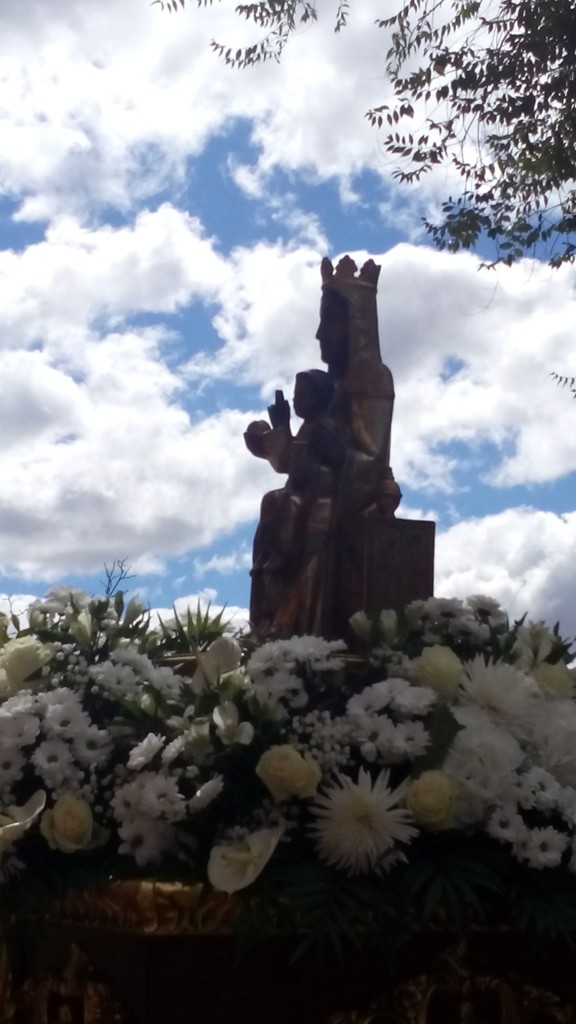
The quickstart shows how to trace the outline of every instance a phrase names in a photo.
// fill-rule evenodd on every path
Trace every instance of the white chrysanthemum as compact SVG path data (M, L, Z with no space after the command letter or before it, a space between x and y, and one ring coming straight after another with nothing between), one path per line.
M95 684L96 684L112 696L122 698L137 699L141 689L141 682L135 670L131 665L118 664L109 660L90 667L90 675Z
M503 724L509 727L520 727L531 710L534 703L539 697L539 689L533 680L513 667L503 662L485 662L483 656L479 655L465 666L465 672L461 682L459 701L462 705L470 705L480 707L495 724Z
M557 809L567 824L571 825L572 831L576 826L576 791L571 787L561 787L556 803Z
M288 640L271 641L264 644L253 653L247 664L247 671L255 680L271 671L294 666L299 663L306 664L310 669L318 671L340 669L343 665L342 659L334 656L347 649L343 641L328 641L316 636L295 636Z
M184 736L180 735L166 745L161 755L162 764L167 767L181 754L184 752L186 745L186 741Z
M93 725L74 736L72 743L75 757L83 764L92 764L99 765L106 761L111 755L113 750L111 737L106 731Z
M443 770L458 783L458 795L455 808L455 816L458 821L468 824L484 818L487 810L504 792L508 792L514 781L517 768L522 764L525 756L518 742L505 730L489 724L484 726L465 727L456 736L444 763Z
M536 752L539 764L548 770L562 785L576 788L576 707L571 700L558 700L553 702L541 701L538 707L538 715L533 717L533 729L531 741Z
M516 844L522 841L525 837L527 829L523 819L517 810L517 805L510 803L496 809L489 818L486 827L487 833L497 840Z
M185 800L178 788L177 780L169 776L148 771L143 771L134 779L118 787L111 801L111 807L116 818L120 821L139 816L163 819L174 822L182 819L186 813Z
M445 598L433 597L428 599L423 603L422 612L423 617L433 619L439 619L443 617L453 617L461 614L464 608L464 604L462 600L457 598Z
M3 701L1 706L4 713L14 715L33 713L37 711L38 701L38 696L31 691L23 690L17 694Z
M421 716L426 714L436 701L437 695L428 687L421 687L413 684L406 679L396 678L390 678L365 688L361 693L353 695L347 703L347 712L352 717L379 712L386 707L402 715L412 715Z
M0 749L0 791L9 791L13 784L22 777L26 762L18 746L14 743L3 742Z
M534 809L546 812L555 809L561 796L562 789L558 781L545 769L539 766L535 766L518 776L514 789L514 794L517 801L522 808L527 810Z
M274 720L280 720L289 716L285 706L304 706L308 700L303 681L285 669L279 669L271 675L254 674L253 693L256 701L266 710L267 716Z
M49 705L46 709L44 717L44 723L45 729L48 734L60 736L66 739L72 739L91 724L88 714L83 710L79 700L70 700L72 701Z
M167 700L176 699L180 696L183 683L183 677L175 672L170 666L155 666L150 681L155 690L162 694Z
M425 753L430 743L430 735L420 721L407 721L395 725L390 722L386 728L380 731L374 741L376 747L381 756L388 762L397 763L418 757Z
M484 595L472 595L465 599L467 605L473 612L483 614L489 616L493 622L497 622L506 623L507 619L506 613L502 609L499 601Z
M165 743L165 739L162 735L150 733L130 751L128 762L128 767L139 770L147 765L163 747Z
M122 841L119 847L119 853L132 857L139 866L160 862L165 854L176 848L176 841L174 829L171 825L163 821L142 816L138 816L124 820L117 830Z
M73 762L71 749L65 741L59 738L44 740L32 753L31 760L38 773L46 785L50 788L55 789L66 783L76 782L80 774Z
M68 687L57 687L48 691L43 691L37 695L37 699L38 707L45 711L48 707L63 705L67 706L73 703L78 702L78 698L76 693Z
M558 867L569 843L568 837L553 827L538 828L529 830L514 844L513 852L519 859L525 861L532 867L537 869Z
M408 843L417 834L412 815L405 809L397 806L405 793L405 783L393 791L389 787L389 772L385 769L373 782L370 773L360 768L357 782L339 772L335 784L317 797L311 808L316 819L311 828L320 858L334 866L345 869L350 875L379 870L381 862L397 843Z
M224 785L224 781L222 775L217 775L199 787L194 795L189 802L188 806L191 813L196 813L208 806L222 791Z
M35 715L24 713L11 713L6 711L5 708L0 708L0 728L1 746L13 744L17 744L21 746L26 746L34 742L39 732L39 723L38 719Z

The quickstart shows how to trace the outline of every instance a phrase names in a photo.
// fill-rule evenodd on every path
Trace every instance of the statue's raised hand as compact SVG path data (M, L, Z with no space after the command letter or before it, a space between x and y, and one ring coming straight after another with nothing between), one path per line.
M269 418L273 428L289 425L290 419L290 404L284 397L282 390L276 390L274 403L268 407Z

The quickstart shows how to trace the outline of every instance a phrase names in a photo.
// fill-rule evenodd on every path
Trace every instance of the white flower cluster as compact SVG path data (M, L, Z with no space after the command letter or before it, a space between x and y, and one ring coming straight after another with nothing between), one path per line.
M305 856L348 874L379 877L410 859L410 849L449 829L502 845L514 860L532 869L576 867L576 710L567 645L541 623L510 625L497 603L487 598L414 602L401 614L385 611L375 623L360 612L352 624L367 646L366 659L348 658L344 643L305 636L265 643L244 659L240 644L225 635L197 654L194 670L185 674L185 657L172 669L155 656L140 604L90 598L67 588L56 588L30 611L31 632L7 640L0 648L0 857L16 852L25 872L33 870L41 836L46 857L94 858L105 848L106 862L133 863L135 870L182 870L228 893L251 885L270 862Z

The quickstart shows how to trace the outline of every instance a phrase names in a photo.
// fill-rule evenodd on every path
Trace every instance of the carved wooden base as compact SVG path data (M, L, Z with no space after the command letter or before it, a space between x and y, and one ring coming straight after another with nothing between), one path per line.
M281 939L252 949L240 958L233 934L235 901L213 895L203 902L198 888L133 882L116 885L95 894L82 894L63 906L60 921L34 927L11 971L4 951L0 959L0 1024L576 1024L576 954L569 942L533 942L513 930L471 930L465 941L441 932L426 932L401 950L392 964L390 956L350 948L342 960L317 960L311 953L294 962L295 942Z
M338 542L339 555L335 587L334 634L355 643L348 627L348 620L356 611L363 610L370 616L379 614L382 609L400 609L416 599L425 600L433 595L434 573L435 525L432 521L405 520L374 514L347 518L342 521Z
M130 1020L106 985L96 980L89 958L73 943L67 950L67 957L59 970L40 970L32 973L19 984L14 982L4 954L1 1014L2 1024L130 1024Z

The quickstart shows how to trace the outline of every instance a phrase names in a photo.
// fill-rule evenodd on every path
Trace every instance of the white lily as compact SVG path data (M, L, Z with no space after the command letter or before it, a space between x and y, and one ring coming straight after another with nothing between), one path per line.
M231 638L223 636L216 639L205 652L197 652L198 667L192 679L192 687L203 689L206 685L215 686L221 677L238 669L241 659L241 651L237 642Z
M254 728L250 722L239 722L239 713L236 705L231 702L225 702L214 710L213 719L216 726L216 732L222 743L226 745L237 743L247 745L252 741L254 734Z
M46 793L38 790L22 807L9 806L5 812L0 813L0 860L9 847L19 840L23 834L27 831L40 815L44 809L46 802Z
M209 881L215 890L231 894L252 884L262 871L272 856L284 832L284 828L278 827L271 829L262 829L250 834L240 841L216 846L211 851L207 871Z

